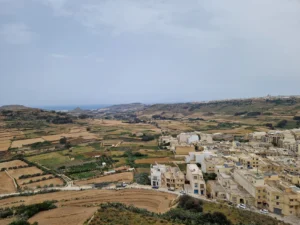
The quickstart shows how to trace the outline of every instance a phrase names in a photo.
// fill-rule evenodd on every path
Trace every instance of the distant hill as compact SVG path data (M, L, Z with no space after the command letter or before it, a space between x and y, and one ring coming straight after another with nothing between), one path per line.
M194 115L204 116L219 115L242 116L251 117L255 116L264 115L276 115L295 116L300 109L300 98L290 97L292 98L276 98L270 99L258 98L254 99L234 100L215 101L200 103L188 103L166 104L155 104L148 107L139 112L139 116L163 115L166 117L171 115L174 117L189 117Z
M32 108L21 105L4 105L0 107L0 111L3 110L21 110L26 109L30 109Z
M141 103L132 103L130 104L125 104L115 105L105 108L98 109L98 112L107 112L111 113L116 112L132 112L139 111L145 109L146 105L145 105Z

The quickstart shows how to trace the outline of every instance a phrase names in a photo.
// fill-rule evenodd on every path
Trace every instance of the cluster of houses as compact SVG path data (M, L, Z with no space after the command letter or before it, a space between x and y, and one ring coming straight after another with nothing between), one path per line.
M169 140L172 142L169 146L174 146L175 154L177 146L185 145L192 148L196 144L202 147L199 151L196 150L189 152L184 156L186 165L186 171L180 171L177 167L173 168L169 166L156 164L151 167L151 184L155 186L186 190L187 193L201 195L220 201L230 202L234 204L242 204L268 210L279 215L300 217L300 129L283 131L256 132L249 134L246 138L250 141L241 143L237 141L214 141L213 136L197 132L180 134L175 138L170 138L162 137L161 140L166 144ZM217 177L215 180L204 181L203 174L213 174Z

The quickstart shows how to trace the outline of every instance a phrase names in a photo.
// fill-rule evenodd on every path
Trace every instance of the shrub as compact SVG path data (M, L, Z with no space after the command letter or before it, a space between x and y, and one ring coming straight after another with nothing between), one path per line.
M59 144L66 144L67 142L67 138L66 137L62 137L59 142L61 143Z
M281 120L281 121L277 123L276 127L280 128L284 128L287 124L287 120Z
M146 173L139 173L141 174L136 174L134 177L135 182L137 182L139 184L146 185L150 185L151 183L150 178L149 180L149 175Z

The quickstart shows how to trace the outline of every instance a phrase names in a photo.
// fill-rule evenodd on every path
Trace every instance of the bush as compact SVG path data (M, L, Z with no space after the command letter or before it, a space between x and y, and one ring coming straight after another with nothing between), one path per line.
M213 173L205 173L204 172L203 177L206 183L208 180L215 180L217 178L217 174Z
M287 124L287 120L281 120L281 121L277 123L276 127L280 128L284 128Z
M67 138L66 137L62 137L59 142L61 143L59 144L66 144L67 142Z
M203 202L201 200L193 198L187 195L182 195L179 200L178 207L186 210L190 210L192 212L203 212L203 207L202 209Z
M150 178L149 180L149 175L146 173L139 173L141 174L136 174L134 177L135 182L139 184L146 185L150 185L151 183Z

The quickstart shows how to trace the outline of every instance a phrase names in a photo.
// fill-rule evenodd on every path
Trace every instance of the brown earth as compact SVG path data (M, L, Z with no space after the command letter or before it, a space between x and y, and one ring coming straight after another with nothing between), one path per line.
M176 155L188 155L190 151L191 152L195 152L195 148L194 147L184 146L177 146L176 149Z
M0 219L0 225L9 225L10 223L14 221L14 218L9 218L7 219Z
M27 166L27 163L24 162L20 160L14 160L12 161L0 163L0 169L3 168L15 167L15 166L19 167L17 166Z
M29 219L30 224L31 223L38 222L39 225L62 225L66 224L77 225L81 225L88 219L97 211L98 207L60 207L62 208L58 208L47 211L41 212Z
M14 148L20 148L24 145L28 145L33 144L39 142L44 142L45 140L41 138L32 138L34 139L29 139L21 140L13 141L11 147Z
M0 172L0 194L5 194L12 193L16 192L15 187L13 181L6 173L7 172Z
M8 173L13 177L18 180L21 175L28 175L32 174L41 173L42 175L43 171L35 167L26 167L28 168L23 168L12 170L8 170Z
M125 189L123 190L95 190L73 191L64 191L38 195L30 196L25 197L23 196L8 198L0 200L0 205L3 207L9 207L24 204L26 205L31 204L39 203L48 200L58 200L58 206L95 206L102 203L109 202L120 202L128 205L132 204L137 207L146 209L153 212L159 213L163 213L169 210L171 203L177 196L173 194L155 191L154 190L134 189Z
M11 141L9 140L3 140L5 141L0 141L0 151L7 151L9 148L11 144Z
M131 172L125 172L123 173L119 173L111 175L109 175L97 178L81 181L75 182L76 185L84 185L97 183L108 182L132 182L133 178L133 173Z

